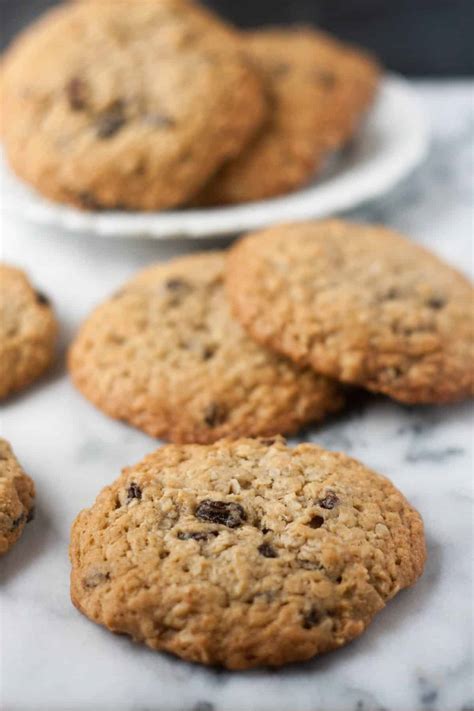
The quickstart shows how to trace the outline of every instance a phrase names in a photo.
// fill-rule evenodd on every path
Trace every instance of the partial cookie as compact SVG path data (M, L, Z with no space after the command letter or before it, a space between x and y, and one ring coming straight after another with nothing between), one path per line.
M85 0L67 3L49 12L16 40L4 58L2 126L6 154L15 172L49 198L88 209L113 208L155 210L177 205L190 199L223 162L237 154L259 126L266 110L260 79L243 53L236 33L210 13L185 0Z
M8 442L0 437L0 555L6 553L20 537L26 524L33 517L33 507L35 491L33 481L26 474L17 460Z
M398 591L414 583L424 568L425 548L422 519L390 482L347 456L304 443L291 450L280 437L272 441L243 439L233 443L225 440L210 446L195 445L162 447L135 466L125 469L119 479L100 493L92 507L81 512L72 527L70 554L72 563L71 592L73 603L89 618L117 633L125 633L155 649L171 652L187 660L239 669L300 661L341 646L361 634L373 618Z
M427 251L387 228L331 220L320 222L285 225L249 235L236 245L229 255L228 287L235 313L254 338L299 362L313 366L318 372L383 393L407 403L432 403L453 401L472 395L474 389L473 376L474 337L472 316L473 288L466 278Z
M367 55L339 42L323 33L304 28L262 30L244 35L246 48L263 75L271 108L269 119L251 143L239 156L224 167L197 198L198 202L206 204L235 203L261 199L288 192L307 182L322 167L329 152L340 147L352 137L363 114L372 101L378 84L379 70L375 62Z
M70 372L76 386L93 403L112 417L125 420L156 437L163 437L178 442L211 442L225 436L237 437L292 432L305 423L320 419L342 406L340 387L335 382L316 374L309 368L304 369L254 343L230 314L223 283L225 253L209 252L182 258L148 268L133 279L109 301L98 308L82 327L72 346L69 357Z
M34 289L23 272L10 266L0 264L0 398L4 398L10 394L25 387L35 380L49 367L53 360L57 333L57 323L48 299L44 294Z

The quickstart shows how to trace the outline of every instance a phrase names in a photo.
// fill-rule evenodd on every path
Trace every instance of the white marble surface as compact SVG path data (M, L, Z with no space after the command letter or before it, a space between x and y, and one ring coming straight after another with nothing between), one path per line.
M72 389L61 362L50 377L1 408L1 427L37 484L37 515L18 544L0 563L0 706L5 711L335 711L473 711L472 654L473 626L472 410L468 404L439 408L403 407L382 399L369 400L320 429L306 432L304 436L334 449L343 449L390 476L420 510L425 518L429 558L424 576L415 588L398 595L358 641L337 652L285 670L232 673L204 669L146 650L91 623L74 610L69 600L67 547L70 524L80 508L90 504L101 487L113 479L123 465L134 463L156 445L151 439L98 413ZM473 87L465 83L417 84L432 126L433 140L430 158L414 177L377 205L358 210L357 219L382 221L409 234L467 272L472 272L473 204L472 165ZM141 265L176 254L178 246L54 234L6 217L2 222L3 258L29 269L39 287L53 298L61 319L63 348L86 313Z

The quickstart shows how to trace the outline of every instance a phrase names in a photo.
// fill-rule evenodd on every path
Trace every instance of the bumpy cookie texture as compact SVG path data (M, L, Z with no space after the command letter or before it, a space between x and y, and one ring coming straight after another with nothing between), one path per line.
M57 323L48 299L43 293L34 289L23 272L10 266L0 264L0 398L4 398L12 393L25 387L35 380L49 367L53 360L57 333Z
M275 354L253 342L230 313L223 283L226 256L220 252L210 252L182 258L146 269L132 280L109 301L97 309L82 327L70 351L69 364L74 384L97 406L113 417L125 420L157 437L164 437L179 442L211 442L225 436L251 436L290 432L339 408L342 402L339 386L333 381L292 364L290 360Z
M33 482L30 477L26 475L16 458L8 442L0 437L0 555L6 553L21 535L26 524L33 517L33 507L35 491Z
M426 554L421 517L388 480L370 471L354 459L306 443L290 450L280 437L270 440L222 441L213 445L170 445L156 451L137 465L124 470L119 480L102 491L91 508L81 512L73 525L70 550L72 565L71 589L73 602L85 615L115 632L126 633L154 649L168 651L188 660L236 669L300 661L341 646L361 634L375 614L401 589L414 583L422 571Z
M223 168L198 197L199 202L208 204L235 203L260 199L288 192L307 182L322 167L329 152L339 148L353 136L362 116L372 101L378 84L379 70L375 62L365 54L339 42L327 35L305 28L266 30L244 34L244 46L263 76L271 109L269 118L257 135L238 157Z
M240 48L236 33L205 10L185 0L81 0L53 9L18 38L4 58L2 96L2 131L7 158L17 174L50 198L88 209L112 208L151 210L166 208L187 201L223 162L237 154L259 126L266 110L260 79Z
M301 363L312 365L316 370L343 381L360 385L408 403L439 403L453 401L472 395L474 389L472 364L474 355L473 288L466 278L424 249L391 230L379 226L357 225L335 220L282 226L249 235L236 245L229 257L228 287L235 313L254 338Z

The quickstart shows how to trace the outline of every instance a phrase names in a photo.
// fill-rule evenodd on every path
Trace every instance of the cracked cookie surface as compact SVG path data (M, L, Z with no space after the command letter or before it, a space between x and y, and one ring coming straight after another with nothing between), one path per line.
M265 440L222 441L213 445L166 445L129 469L100 493L92 507L81 512L72 527L70 553L72 564L71 589L73 603L92 620L158 650L168 651L190 661L238 669L306 660L319 653L340 647L363 632L374 615L401 589L414 583L424 568L425 552L422 518L390 482L349 457L306 443L290 449L281 437Z
M341 147L353 136L364 113L373 100L379 80L379 69L374 60L362 52L342 43L323 33L303 27L285 29L269 29L243 34L243 45L262 74L271 111L269 117L255 137L239 156L223 167L197 198L197 203L208 204L235 203L261 199L288 192L307 182L323 165L328 153Z
M43 293L35 290L21 270L0 263L0 399L24 388L38 378L53 362L57 332L57 323L48 299Z
M187 201L225 161L238 153L264 119L265 107L261 81L242 52L236 32L205 10L185 0L83 0L64 4L50 12L19 36L4 56L2 82L2 131L6 154L15 172L51 199L87 209L123 209L160 210Z
M211 442L225 436L238 437L292 432L305 423L318 420L342 406L341 389L334 381L316 374L309 368L303 368L253 342L230 313L224 287L225 254L221 252L209 252L181 258L147 268L133 279L110 300L101 306L86 320L72 346L69 357L70 372L76 386L93 403L112 417L125 420L154 436L181 442Z
M407 403L431 403L455 401L472 395L474 389L472 364L474 358L473 287L465 277L426 250L383 226L358 225L336 220L318 222L284 225L248 235L231 250L228 260L228 289L235 314L254 338L299 362L313 366L315 370L342 381L359 385Z
M0 555L6 553L20 537L27 522L32 519L34 497L35 493L33 481L26 474L17 460L9 443L4 439L0 437Z

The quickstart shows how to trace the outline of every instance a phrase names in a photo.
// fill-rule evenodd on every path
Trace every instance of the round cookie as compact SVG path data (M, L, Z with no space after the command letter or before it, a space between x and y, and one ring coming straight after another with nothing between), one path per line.
M85 0L65 4L49 12L14 42L3 60L2 127L6 155L15 172L49 198L88 209L121 209L158 210L183 203L193 196L224 161L237 154L262 122L266 108L260 79L242 52L237 34L210 13L185 0Z
M472 395L474 389L472 368L474 343L472 312L473 288L466 278L429 252L389 229L380 226L358 225L336 220L284 225L248 235L232 249L228 261L228 288L235 314L254 338L299 362L344 382L357 384L407 403L439 403L453 401Z
M324 33L304 28L259 30L244 35L244 45L264 77L271 109L268 121L239 156L223 167L196 200L203 204L236 203L266 198L286 193L307 182L323 165L329 151L339 148L352 137L364 112L373 100L379 77L379 69L373 60L363 53L339 42Z
M25 387L35 380L49 367L53 360L57 333L57 323L47 297L33 288L22 271L0 263L0 399L4 398L12 393Z
M220 252L210 252L180 258L165 264L157 264L140 273L111 299L96 310L83 325L70 350L69 363L72 378L79 390L98 407L113 417L127 421L155 437L163 437L176 442L211 442L223 437L266 435L293 431L305 423L322 418L342 406L341 390L335 382L315 373L309 368L303 369L253 342L231 316L224 290L225 255Z
M125 469L119 479L101 491L92 507L81 512L73 525L70 544L72 601L87 617L117 633L125 633L155 649L171 652L187 660L238 669L300 661L341 646L361 634L372 619L399 590L414 583L424 568L425 550L422 519L390 482L347 456L304 443L291 450L279 436L272 441L244 439L233 442L224 440L213 445L170 445L155 451L136 466Z
M6 553L20 537L27 522L33 518L33 507L35 491L33 482L30 477L26 475L16 458L9 443L4 439L0 437L0 555Z

